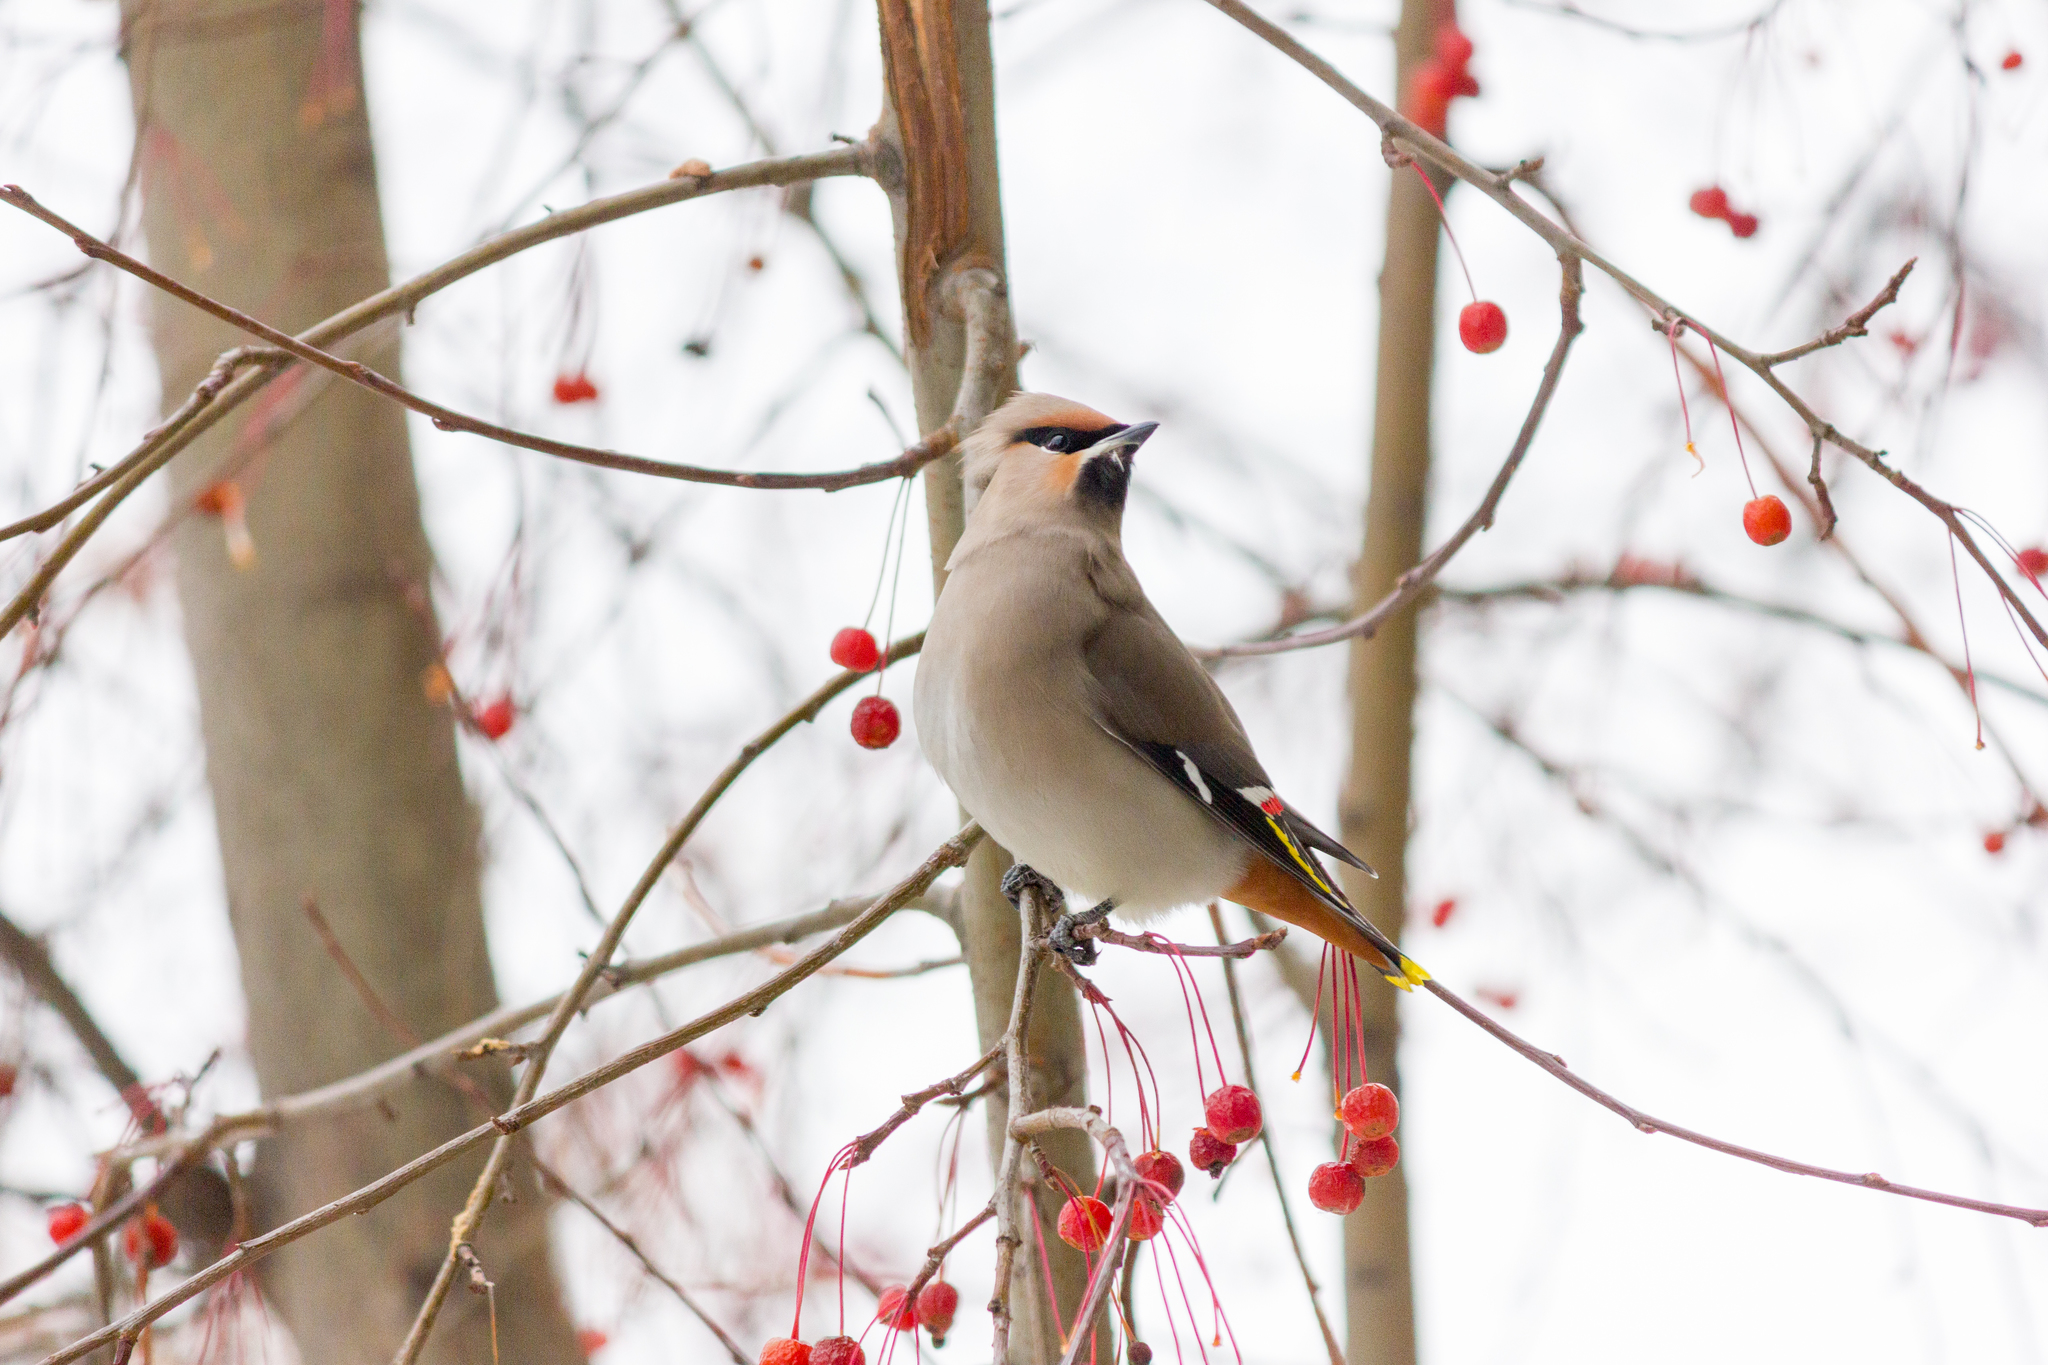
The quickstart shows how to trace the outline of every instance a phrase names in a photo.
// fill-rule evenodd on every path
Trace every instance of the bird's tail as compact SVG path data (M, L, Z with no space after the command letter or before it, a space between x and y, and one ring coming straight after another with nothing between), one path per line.
M1224 894L1228 899L1271 917L1306 930L1373 966L1391 983L1405 991L1431 978L1429 973L1408 957L1383 933L1346 904L1340 908L1319 897L1303 883L1263 857L1255 858L1244 876Z

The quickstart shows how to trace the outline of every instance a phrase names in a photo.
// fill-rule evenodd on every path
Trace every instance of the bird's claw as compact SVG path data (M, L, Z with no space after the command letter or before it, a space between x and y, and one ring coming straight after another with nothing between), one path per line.
M1064 891L1045 876L1026 864L1014 863L1004 872L999 888L1013 908L1022 911L1021 903L1024 891L1028 888L1036 889L1047 908L1064 908L1066 900Z
M1114 908L1114 900L1105 900L1087 911L1062 913L1055 921L1048 934L1048 945L1075 966L1091 966L1098 960L1099 951L1091 937L1082 937L1077 930L1103 922Z

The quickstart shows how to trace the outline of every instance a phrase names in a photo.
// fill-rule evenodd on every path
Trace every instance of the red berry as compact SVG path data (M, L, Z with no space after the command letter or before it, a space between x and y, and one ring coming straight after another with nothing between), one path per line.
M599 390L585 373L579 371L576 375L559 375L553 383L553 398L559 404L565 405L598 400Z
M62 1244L76 1235L89 1222L89 1211L81 1204L74 1202L57 1205L49 1210L47 1216L48 1233L54 1243Z
M1179 1159L1169 1152L1162 1150L1155 1150L1140 1154L1132 1163L1140 1177L1166 1189L1169 1200L1181 1191L1185 1180L1185 1171Z
M1366 1083L1347 1092L1342 1098L1339 1114L1340 1119L1353 1136L1361 1140L1377 1139L1391 1133L1398 1124L1399 1107L1397 1098L1392 1090L1378 1083Z
M1745 213L1731 213L1727 218L1732 235L1740 239L1746 239L1756 234L1760 221L1756 215Z
M1459 76L1435 57L1426 61L1413 72L1401 113L1436 137L1443 137L1447 129L1447 115L1450 102L1458 94Z
M1146 1241L1158 1235L1164 1229L1166 1218L1163 1206L1152 1196L1138 1192L1133 1199L1130 1216L1127 1222L1127 1238L1132 1241Z
M1480 92L1480 87L1476 79L1468 72L1460 68L1454 72L1453 93L1458 96L1476 97Z
M577 1331L576 1336L577 1346L584 1357L589 1358L608 1344L608 1335L600 1329L592 1328L582 1328Z
M1113 1218L1110 1210L1101 1200L1085 1195L1069 1197L1057 1220L1058 1236L1077 1250L1092 1252L1101 1248L1107 1240Z
M877 1320L896 1331L907 1332L916 1330L919 1324L918 1309L915 1301L906 1301L906 1286L895 1286L884 1290L879 1301Z
M1399 1160L1399 1146L1397 1140L1390 1135L1355 1144L1349 1160L1361 1177L1370 1178L1382 1175L1392 1170Z
M1440 59L1454 69L1462 69L1471 59L1475 50L1472 40L1454 23L1446 23L1438 28L1436 35L1436 53Z
M1234 1159L1237 1153L1236 1145L1225 1141L1205 1128L1196 1129L1190 1142L1189 1151L1190 1162L1197 1169L1219 1179L1223 1171Z
M146 1268L167 1266L175 1257L178 1247L178 1235L174 1225L152 1206L143 1216L128 1223L123 1238L124 1250L129 1259Z
M848 627L839 630L832 639L829 652L831 660L840 667L858 672L866 672L874 669L880 659L880 650L874 636L864 628Z
M2008 51L2001 61L2000 65L2003 70L2011 71L2019 68L2024 60L2021 53L2017 49Z
M2028 547L2019 551L2015 557L2018 566L2027 577L2038 582L2043 575L2048 575L2048 550L2040 547Z
M1729 214L1729 201L1725 190L1716 185L1696 191L1690 196L1689 205L1692 212L1701 217L1711 219L1723 219Z
M13 1063L0 1062L0 1100L9 1097L13 1094L19 1079L19 1070Z
M1320 1165L1312 1172L1308 1186L1310 1202L1320 1210L1341 1215L1351 1213L1363 1199L1364 1180L1360 1172L1347 1162L1328 1162Z
M1490 301L1477 301L1464 306L1459 317L1459 332L1462 343L1470 351L1483 355L1498 350L1504 343L1508 334L1508 324L1504 312L1498 304Z
M1996 855L2001 853L2005 847L2006 837L2002 831L1992 831L1985 834L1983 838L1983 847L1988 854Z
M1449 921L1457 906L1456 898L1446 898L1438 903L1432 912L1431 921L1434 927L1441 928Z
M866 1365L865 1355L859 1343L853 1339L842 1335L821 1340L810 1352L810 1365Z
M474 712L474 721L479 731L487 738L495 741L504 737L513 726L516 716L515 707L510 695L502 695Z
M893 702L881 696L869 696L861 699L854 707L851 723L851 734L858 744L868 749L881 749L889 747L898 737L901 728L899 712Z
M1205 1116L1207 1129L1218 1138L1234 1145L1241 1145L1258 1136L1262 1125L1262 1114L1258 1098L1245 1086L1225 1085L1212 1092L1205 1100Z
M813 1365L813 1351L811 1347L794 1339L782 1338L768 1341L763 1347L758 1358L758 1365Z
M1775 495L1764 495L1746 503L1741 514L1745 532L1752 541L1762 546L1772 546L1783 542L1791 532L1791 520L1787 506Z
M957 1288L943 1281L935 1280L926 1285L918 1295L915 1306L918 1318L930 1333L935 1345L943 1345L944 1339L955 1319L960 1297Z

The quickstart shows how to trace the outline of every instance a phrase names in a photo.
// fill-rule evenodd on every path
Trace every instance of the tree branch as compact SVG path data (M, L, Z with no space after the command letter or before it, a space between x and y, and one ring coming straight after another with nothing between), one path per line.
M45 1359L42 1365L65 1365L117 1340L133 1341L143 1328L232 1274L323 1227L376 1206L401 1189L496 1136L509 1136L592 1092L740 1018L759 1014L777 999L854 946L926 889L945 871L961 865L983 836L979 826L970 823L834 938L770 980L690 1022L637 1047L553 1091L521 1103L343 1197L255 1237L114 1324L83 1337Z

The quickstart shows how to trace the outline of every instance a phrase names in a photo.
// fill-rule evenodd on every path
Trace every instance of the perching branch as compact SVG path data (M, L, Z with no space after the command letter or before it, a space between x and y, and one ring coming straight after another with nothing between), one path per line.
M1399 577L1393 590L1367 611L1335 627L1268 640L1196 651L1203 658L1226 658L1275 654L1337 642L1356 636L1370 638L1383 623L1418 597L1473 535L1490 528L1502 496L1524 458L1551 401L1573 341L1583 329L1578 308L1584 285L1578 259L1568 252L1561 252L1560 331L1518 435L1484 498L1464 522L1443 544Z
M1870 302L1853 314L1837 327L1829 330L1820 337L1786 350L1760 356L1759 361L1764 367L1772 367L1823 349L1838 345L1848 339L1867 335L1867 326L1876 313L1895 301L1905 280L1917 263L1917 257L1908 260Z
M116 1341L132 1341L151 1323L236 1272L323 1227L379 1205L400 1190L496 1136L510 1136L576 1100L740 1018L756 1015L855 945L928 888L942 873L964 863L983 833L971 822L835 937L786 970L723 1005L600 1066L569 1083L515 1106L363 1187L252 1239L114 1324L90 1334L46 1358L42 1365L66 1365Z

